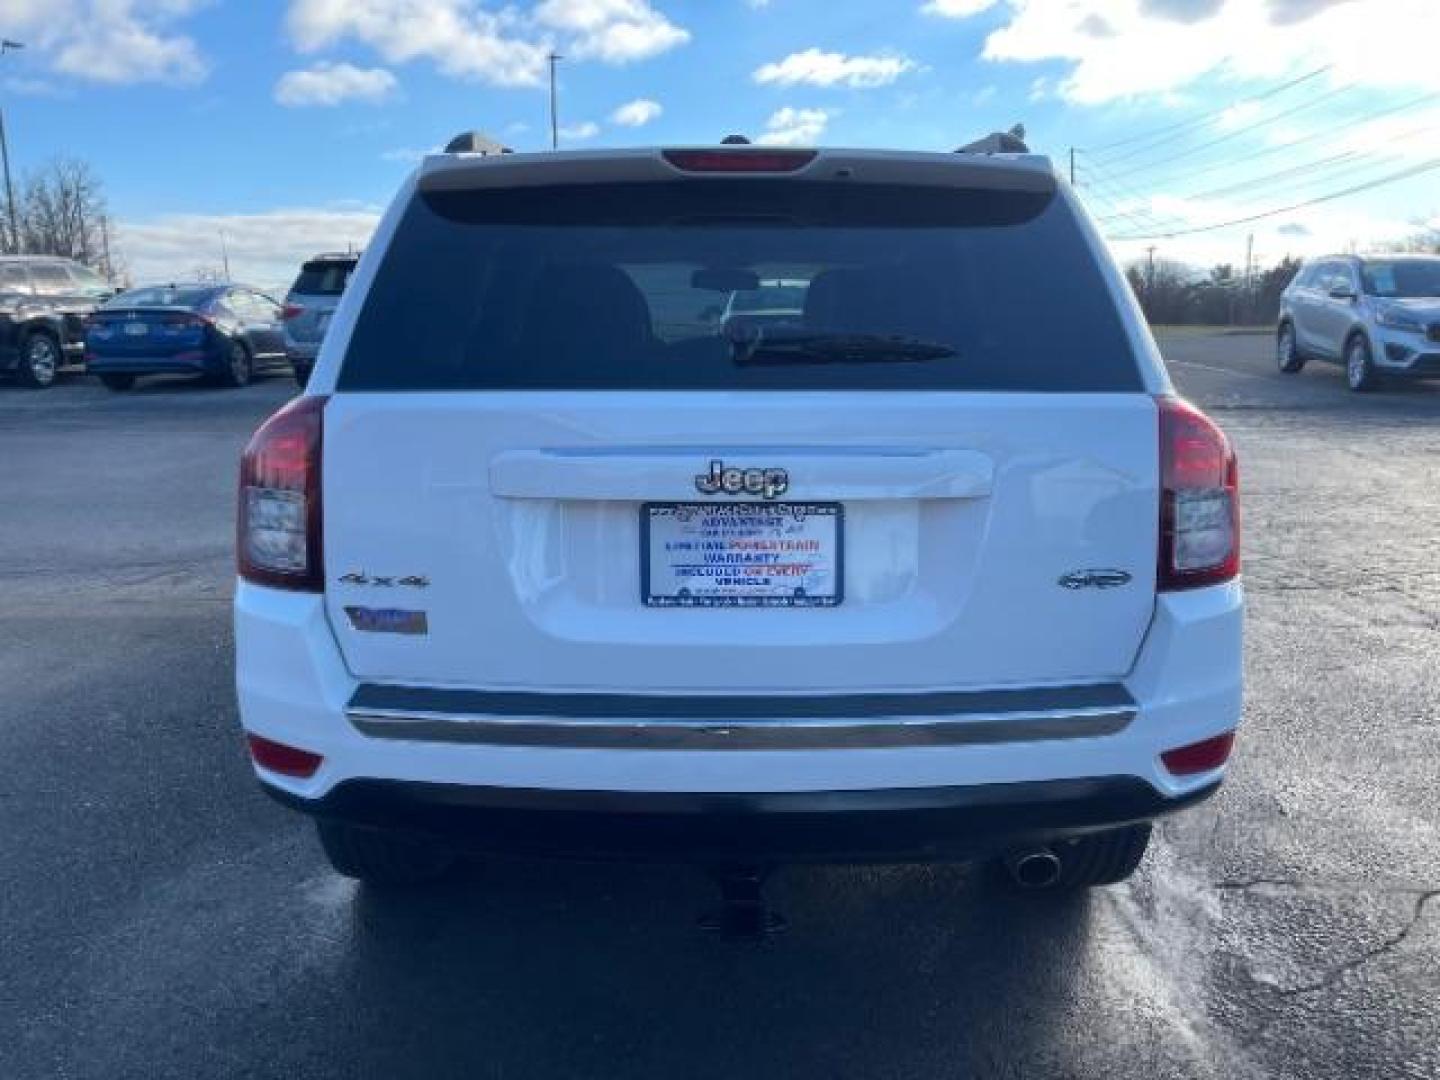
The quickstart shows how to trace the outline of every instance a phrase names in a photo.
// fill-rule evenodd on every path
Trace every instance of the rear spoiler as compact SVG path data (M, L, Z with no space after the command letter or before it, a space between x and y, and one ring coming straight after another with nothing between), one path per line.
M721 173L684 170L667 160L691 151L707 154L759 155L774 152L772 148L725 147L721 150L711 146L690 148L487 154L441 154L424 159L417 184L422 192L578 184L660 183L697 179L713 179ZM1001 190L1051 195L1058 187L1051 163L1042 155L1007 153L1002 156L984 156L980 154L880 151L858 149L824 149L804 152L810 159L801 167L775 171L723 172L726 179L801 179L811 182L856 183Z

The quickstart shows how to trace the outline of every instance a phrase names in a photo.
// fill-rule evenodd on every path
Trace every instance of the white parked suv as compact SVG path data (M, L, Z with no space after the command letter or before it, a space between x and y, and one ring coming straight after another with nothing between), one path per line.
M408 882L442 873L460 851L667 859L743 869L793 861L911 861L999 857L1022 885L1070 887L1118 882L1139 864L1155 817L1200 801L1218 788L1241 714L1242 600L1235 456L1224 434L1176 394L1127 288L1075 198L1039 155L731 147L429 157L397 195L343 295L306 391L266 422L243 453L235 643L240 711L259 778L272 795L316 818L325 850L339 872L374 882ZM726 295L797 277L805 283L800 323L733 337L713 317Z

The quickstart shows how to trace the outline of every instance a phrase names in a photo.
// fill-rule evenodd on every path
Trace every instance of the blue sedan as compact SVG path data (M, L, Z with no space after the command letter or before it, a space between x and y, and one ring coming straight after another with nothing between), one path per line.
M289 373L284 347L280 305L258 290L236 285L184 284L131 289L112 298L88 317L85 338L85 366L113 391L131 390L138 376L153 374L193 374L207 376L231 387L245 386L255 374L272 369Z

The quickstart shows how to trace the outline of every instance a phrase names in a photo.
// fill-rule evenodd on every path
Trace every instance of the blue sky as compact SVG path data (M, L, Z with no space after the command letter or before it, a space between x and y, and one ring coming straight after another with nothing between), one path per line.
M708 142L734 130L780 142L942 149L1023 120L1033 146L1063 162L1069 146L1079 146L1082 190L1112 237L1181 232L1299 202L1440 161L1440 72L1429 52L1440 36L1440 5L1430 0L586 0L111 0L0 0L0 33L27 46L0 59L0 93L17 173L62 153L89 159L105 181L123 255L136 278L181 276L217 261L222 229L238 276L279 284L307 251L363 242L377 214L419 154L463 129L481 128L519 149L543 149L549 140L543 54L552 45L561 50L561 118L567 147ZM1260 257L1384 241L1440 214L1439 171L1247 225L1155 240L1162 253L1199 262L1239 261L1252 231ZM1121 256L1132 256L1152 240L1116 241ZM1106 145L1158 130L1159 135L1105 150Z

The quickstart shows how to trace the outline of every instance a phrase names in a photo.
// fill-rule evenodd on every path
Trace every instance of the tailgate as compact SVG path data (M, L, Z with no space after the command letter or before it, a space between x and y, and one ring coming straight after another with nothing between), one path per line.
M915 689L1070 683L1114 679L1129 670L1153 607L1158 475L1155 404L1144 394L864 394L766 395L726 408L710 394L616 395L446 393L442 394L338 394L327 407L324 491L328 612L349 667L361 679L438 685L662 691ZM647 506L706 505L837 507L840 518L805 533L817 563L841 579L821 605L656 607L645 579L665 563ZM784 472L788 484L782 493L701 493L713 463ZM424 612L425 633L381 632L349 609ZM742 526L709 555L722 560L753 549L754 520L742 513ZM1113 587L1068 587L1061 579L1101 569Z

